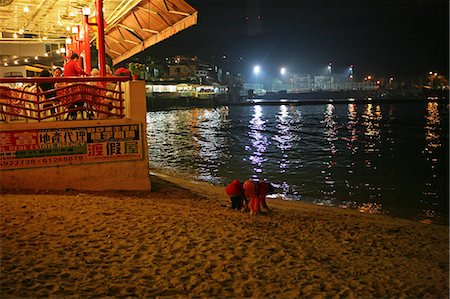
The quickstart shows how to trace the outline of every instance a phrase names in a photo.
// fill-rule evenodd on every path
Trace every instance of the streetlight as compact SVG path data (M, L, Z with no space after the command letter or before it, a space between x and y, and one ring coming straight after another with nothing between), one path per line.
M287 74L286 73L286 68L284 67L283 66L280 70L280 74L283 75Z
M257 75L259 74L261 70L259 65L256 65L255 67L254 65L253 72L256 76Z
M330 87L330 91L332 88L332 81L333 83L332 74L332 65L331 61L328 65L327 69L328 71L329 81Z

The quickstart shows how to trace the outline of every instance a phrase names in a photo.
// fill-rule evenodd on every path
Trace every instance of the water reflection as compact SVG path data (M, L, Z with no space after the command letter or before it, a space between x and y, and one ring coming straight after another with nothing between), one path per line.
M382 113L380 105L374 105L371 103L367 103L364 112L362 115L362 124L365 128L364 137L364 152L366 155L363 162L364 166L367 170L367 174L364 181L361 186L367 190L368 198L372 203L378 202L382 196L381 192L382 188L382 185L376 184L374 178L378 176L377 171L378 167L377 163L379 159L377 158L381 157L380 146L382 140L381 129L380 129L382 117Z
M425 139L427 142L425 150L430 153L435 149L441 146L439 131L440 124L441 124L438 107L438 102L429 102L427 105L427 109L425 119L426 119L425 130Z
M447 206L448 174L448 106L432 103L410 103L378 105L374 103L361 104L354 102L347 104L330 103L321 105L233 106L215 109L193 109L150 112L147 116L147 133L149 145L150 166L214 183L223 184L235 178L263 177L277 184L279 192L289 198L296 198L317 203L351 208L367 213L386 213L444 223L448 216Z
M424 126L425 138L425 147L423 152L425 156L425 160L427 167L425 185L422 192L421 204L424 206L419 217L424 221L428 220L430 222L438 216L435 209L439 201L439 197L437 185L439 181L439 175L437 169L439 162L439 158L436 152L442 145L440 139L440 132L441 120L438 109L439 107L437 102L429 101L426 108L425 118L426 122Z
M358 149L356 142L358 139L358 132L357 128L358 122L357 108L356 104L352 103L348 104L347 124L347 128L349 136L349 137L345 139L343 139L347 141L346 145L348 150L350 150L352 155L356 154Z
M324 120L323 122L325 126L324 131L324 135L327 142L328 147L324 149L327 155L327 159L322 162L324 169L321 171L324 183L323 188L321 191L325 203L328 201L332 203L335 199L336 190L335 185L335 180L333 176L333 169L336 165L335 155L337 151L335 142L338 140L337 133L338 135L338 126L334 118L335 118L334 111L336 107L332 104L327 104L324 115Z
M276 134L272 138L277 148L281 150L281 158L278 162L281 173L283 173L288 169L290 164L289 155L289 151L292 149L295 136L291 131L291 119L289 115L289 111L287 105L280 105L279 111L276 118L277 122L276 128L277 130Z
M198 169L199 173L198 175L199 179L211 182L216 182L217 174L220 166L228 161L229 153L227 135L221 133L227 131L229 122L227 119L229 112L228 107L221 107L223 108L209 109L196 109L192 110L192 118L193 138L198 146L198 154L201 160Z
M185 161L199 161L198 151L195 147L192 141L193 132L190 130L190 126L184 125L190 122L191 118L191 111L161 111L147 115L147 138L152 146L149 147L149 155L152 167L161 168L169 168L176 164L180 164L180 170L187 170L189 167L185 165ZM157 142L157 147L155 142Z
M249 128L250 130L248 134L250 138L251 146L247 145L246 148L247 151L252 151L252 153L249 157L249 159L254 166L254 173L263 173L263 164L267 159L262 155L266 152L269 142L267 136L263 135L266 129L266 121L262 119L263 114L262 111L262 107L259 105L254 105L254 111L253 118L249 122Z
M357 105L353 103L349 103L347 106L347 131L348 137L343 138L344 141L346 141L346 147L350 152L351 156L355 156L358 152L359 147L357 142L359 138L358 137L358 120ZM355 159L349 159L346 165L347 171L348 173L347 178L345 181L345 185L347 189L347 193L349 197L352 197L358 187L358 186L354 184L355 168Z
M228 135L221 133L229 131L228 108L223 107L215 109L201 109L162 111L147 114L147 137L151 146L149 148L150 166L155 168L174 169L178 171L185 171L192 174L195 178L212 182L218 182L217 175L218 170L228 159L229 154L228 141Z
M366 130L364 133L366 137L365 152L368 153L378 152L379 150L378 144L381 138L380 122L382 118L381 109L379 105L374 106L370 103L366 105L366 108L362 116L363 122L361 123L365 126Z

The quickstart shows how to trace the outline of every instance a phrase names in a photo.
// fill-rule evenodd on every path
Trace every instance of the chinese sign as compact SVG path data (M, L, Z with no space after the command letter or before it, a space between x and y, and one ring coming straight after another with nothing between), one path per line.
M109 162L142 159L142 140L141 127L138 123L128 125L120 125L74 128L40 129L34 130L12 131L6 131L0 132L0 169L11 169L86 163L99 162Z

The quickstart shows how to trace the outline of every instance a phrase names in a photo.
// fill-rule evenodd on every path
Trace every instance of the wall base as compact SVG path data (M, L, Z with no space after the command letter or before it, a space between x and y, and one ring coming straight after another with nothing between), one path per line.
M11 190L64 190L70 189L92 191L117 190L140 191L151 191L151 186L150 177L148 171L148 163L145 159L144 161L132 161L108 163L100 163L80 165L68 165L52 167L29 169L24 169L4 170L0 172L0 188L2 191Z

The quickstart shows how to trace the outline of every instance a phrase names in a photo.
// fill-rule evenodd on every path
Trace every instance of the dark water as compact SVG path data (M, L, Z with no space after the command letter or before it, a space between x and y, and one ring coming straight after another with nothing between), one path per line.
M264 178L274 183L282 197L327 205L358 209L362 212L388 214L394 216L443 224L448 224L448 161L448 116L449 106L446 102L425 101L418 102L382 104L378 103L335 103L308 105L277 105L225 106L218 108L198 108L179 110L147 112L150 167L166 170L216 184L224 185L236 178L243 180L252 177Z

